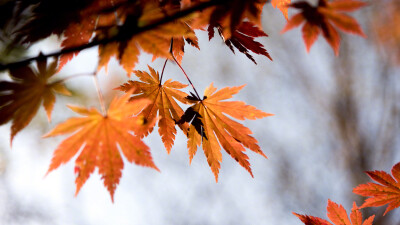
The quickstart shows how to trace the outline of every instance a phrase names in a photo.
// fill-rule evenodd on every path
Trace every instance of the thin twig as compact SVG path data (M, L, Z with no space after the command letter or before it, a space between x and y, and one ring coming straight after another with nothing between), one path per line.
M82 73L71 75L65 78L55 81L54 83L63 83L68 80L73 78L85 76L94 76L95 74L95 72L88 72L86 73Z
M135 35L142 33L146 31L152 30L159 26L163 25L167 23L186 16L196 11L199 11L215 5L224 4L227 0L213 0L201 3L192 7L177 12L169 16L163 18L145 26L141 27L137 27L130 29L123 29L127 32L121 32L114 36L113 37L101 39L102 40L94 39L93 41L83 45L67 48L51 53L44 55L39 55L35 57L28 58L20 61L6 64L0 64L0 71L8 69L12 67L17 67L38 59L41 58L57 57L61 55L74 52L78 52L82 50L86 49L100 45L104 45L113 42L117 42L126 41L130 39Z
M172 51L172 48L171 46L170 52L171 55L174 60L180 68L186 77L188 81L192 87L195 92L196 95L199 100L201 99L200 96L197 91L193 84L188 76L185 71L175 57ZM172 47L173 42L173 39L171 39L171 45Z
M107 113L105 107L103 95L101 91L101 89L99 83L98 78L95 73L93 76L98 96L101 107L101 109L103 116L107 116Z
M166 65L168 61L168 59L166 59L163 66L160 78L160 85L161 85L164 72Z

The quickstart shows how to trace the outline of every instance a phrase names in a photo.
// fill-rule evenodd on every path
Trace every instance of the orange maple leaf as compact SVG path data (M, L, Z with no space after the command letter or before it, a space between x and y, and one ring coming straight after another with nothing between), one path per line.
M10 143L12 143L13 139L17 133L28 125L37 112L42 102L47 114L49 122L51 118L51 114L55 101L55 92L66 95L70 95L70 93L59 80L48 84L48 79L52 77L57 71L57 60L54 61L47 66L47 59L37 60L37 70L32 68L28 65L10 69L10 77L13 81L0 81L0 125L7 123L8 121L12 120L11 133L11 139Z
M61 45L62 49L75 47L83 45L89 43L94 31L96 19L91 16L88 16L78 23L73 23L68 26L64 32L65 39L62 41ZM79 52L72 52L74 53L69 53L61 55L60 60L59 66L58 70L61 70L65 64L69 62L73 57L78 55Z
M241 165L253 176L248 160L248 156L244 153L245 147L265 157L266 157L257 144L257 140L251 136L251 130L226 116L227 115L240 120L249 119L256 119L272 115L257 109L253 106L247 105L243 102L239 101L222 101L230 98L241 90L245 86L231 87L227 87L215 92L217 90L212 84L205 90L203 100L191 95L187 98L196 104L187 109L178 123L190 122L190 126L187 133L188 141L189 156L191 161L197 150L198 146L202 145L205 154L209 165L215 177L218 182L218 174L222 157L220 145L225 149L227 153Z
M357 21L353 18L341 12L352 12L366 5L364 2L356 0L334 0L332 1L320 0L316 7L310 5L308 2L302 1L290 4L289 6L303 11L291 17L282 31L283 33L300 25L304 22L305 23L302 29L303 37L308 53L311 47L317 39L321 31L325 39L333 49L336 55L339 55L340 38L339 34L335 28L342 30L342 31L366 37Z
M230 48L233 53L235 53L233 46L234 47L247 56L251 60L256 64L257 64L252 55L249 54L249 50L250 51L257 54L263 55L267 57L272 61L272 58L262 44L253 39L257 37L269 36L259 28L250 22L245 21L238 26L237 30L234 31L232 35L229 39L225 39L222 33L221 27L217 27L218 30L221 37L225 40L225 44ZM214 35L214 27L210 26L208 28L209 39L212 39Z
M182 18L177 20L158 26L150 30L136 34L125 41L113 42L99 46L99 64L98 69L100 69L104 66L106 66L111 57L116 57L119 61L122 67L130 74L138 61L141 50L152 55L154 60L159 57L172 59L170 49L171 39L175 40L172 50L178 61L181 61L184 54L185 41L194 47L199 48L197 38L194 31L189 25L190 20L186 18ZM162 20L167 16L166 11L170 10L169 14L176 11L176 7L169 6L167 5L162 7L156 2L149 1L143 3L142 15L139 19L135 18L131 20L137 19L137 21L131 21L128 13L125 23L122 27L116 27L116 22L112 20L108 21L112 24L103 24L102 26L106 28L105 31L99 30L97 36L108 36L103 34L105 32L109 34L111 30L116 35L124 34L127 29L132 29L132 26L143 27L147 25L155 23ZM134 25L129 23L135 23Z
M350 220L343 206L335 203L328 199L327 214L328 218L333 222L333 224L326 220L317 217L305 215L301 215L296 213L292 213L295 215L306 225L372 225L373 220L375 216L371 216L363 222L362 219L362 215L357 206L355 202L353 202L353 207L350 216Z
M389 174L384 171L368 171L366 172L371 179L379 183L380 184L370 182L366 184L362 184L352 190L354 193L363 196L369 197L361 206L361 208L368 207L377 207L388 204L384 215L390 211L396 208L400 207L400 163L395 164L391 171L393 178Z
M370 16L375 19L370 21L372 29L372 33L377 37L377 41L372 42L379 47L383 48L381 52L390 56L390 60L396 65L400 65L400 25L400 12L400 2L396 0L389 1L380 1L376 7L378 9Z
M120 150L127 160L138 165L150 167L158 170L153 161L148 147L140 138L136 136L141 134L143 127L154 126L156 120L150 121L144 121L141 117L135 116L131 116L138 114L142 108L147 106L150 102L148 99L139 99L128 102L130 92L121 97L113 100L110 105L106 115L102 115L100 112L93 108L88 109L74 106L68 106L71 110L84 116L71 118L60 124L43 137L50 137L72 133L74 134L61 142L55 151L49 168L47 173L57 168L62 164L67 163L75 155L80 151L79 155L75 162L75 172L77 173L76 182L76 195L97 166L106 187L111 195L112 201L115 190L119 182L124 164L121 155Z
M291 0L272 0L271 3L274 8L276 8L280 9L286 19L288 19L288 6L291 2Z
M263 7L268 0L231 0L229 1L220 1L224 3L216 6L207 8L200 13L193 22L194 26L199 28L203 26L209 25L213 27L218 27L220 25L223 36L227 39L229 39L233 33L241 23L245 20L247 20L252 23L259 27L262 27L261 22L261 16ZM202 0L197 0L196 2L202 2Z
M141 50L153 55L153 60L159 57L172 59L170 52L171 37L174 39L174 45L172 51L177 57L179 61L182 59L184 51L184 46L185 44L184 39L191 44L198 48L197 39L192 28L185 23L179 22L172 22L154 29L141 33L132 37L130 40L122 42L114 42L104 45L99 46L99 64L98 68L100 69L104 66L106 66L111 57L115 56L123 67L129 74L135 66L139 59L140 51Z
M179 90L188 86L176 81L168 80L163 84L159 73L149 66L150 74L144 71L134 71L135 74L141 81L129 81L118 88L120 90L128 92L133 88L136 90L132 93L135 95L132 99L143 98L148 98L153 102L145 107L141 113L142 116L147 120L152 120L157 117L157 112L161 118L158 123L159 128L158 131L166 148L169 153L174 143L176 132L175 125L175 121L180 120L184 112L175 100L175 99L183 103L188 103L187 94ZM178 124L184 132L187 130L187 125L183 124ZM148 132L142 134L147 135L152 131L152 127Z

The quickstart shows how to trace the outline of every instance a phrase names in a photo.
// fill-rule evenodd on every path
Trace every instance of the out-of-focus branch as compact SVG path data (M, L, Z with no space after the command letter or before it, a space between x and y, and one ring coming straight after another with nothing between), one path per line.
M177 12L169 16L167 16L161 19L142 27L136 27L133 29L124 29L124 32L121 32L114 36L108 38L100 39L96 39L86 44L60 50L52 53L46 54L40 54L37 56L29 58L16 62L5 64L0 64L0 71L8 69L13 67L17 67L22 66L32 61L45 58L53 57L57 57L64 54L71 53L87 49L93 47L106 44L117 41L124 41L128 40L134 36L139 34L156 28L157 27L173 21L186 16L197 11L203 10L210 7L223 4L228 0L210 0L212 1L203 2L199 4L185 9Z

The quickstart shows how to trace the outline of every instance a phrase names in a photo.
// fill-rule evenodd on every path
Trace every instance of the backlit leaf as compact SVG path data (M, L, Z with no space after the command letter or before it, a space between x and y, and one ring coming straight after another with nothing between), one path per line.
M189 156L191 161L195 154L198 146L202 145L205 155L217 182L222 157L220 145L233 158L249 172L253 176L248 160L248 156L244 153L245 147L265 157L266 157L257 144L257 140L251 136L252 132L248 128L237 122L229 118L228 116L241 120L248 119L257 119L272 115L257 109L253 106L247 105L243 102L239 101L222 101L232 98L232 96L240 91L245 86L231 87L224 88L216 92L217 89L211 84L205 91L203 100L194 97L190 97L191 101L196 103L188 109L178 123L183 123L187 122L191 124L188 131L188 142Z
M184 113L183 111L176 101L177 100L182 103L186 103L189 101L185 98L187 94L179 90L188 86L176 81L168 80L163 84L160 75L153 68L149 67L150 74L144 71L134 71L135 74L141 81L129 81L118 88L123 91L129 92L133 88L136 90L132 93L135 95L132 99L143 98L148 98L153 102L144 108L140 115L147 120L153 120L157 117L157 113L161 117L158 123L159 128L158 131L166 148L169 153L173 145L176 133L175 122L179 120ZM181 129L185 132L187 129L187 124L180 124ZM148 131L142 135L148 135L152 128Z
M332 221L332 223L326 220L317 217L305 215L301 215L296 213L292 213L296 216L306 225L372 225L373 220L375 216L370 217L363 222L362 219L362 215L357 206L355 202L353 202L353 207L350 214L350 220L343 206L335 203L328 199L327 214L328 218Z
M272 0L271 3L274 8L277 8L281 10L285 18L288 19L288 6L291 2L291 0Z
M217 27L220 26L222 34L226 39L229 39L233 33L242 22L246 21L246 20L259 27L261 27L261 15L263 7L267 1L265 0L249 0L245 1L241 0L230 0L232 1L227 1L214 7L211 7L202 11L200 15L194 22L194 27L199 27L209 25L213 27Z
M122 174L123 164L121 152L129 162L142 166L150 167L158 170L153 161L148 147L139 137L134 134L143 129L143 127L154 126L155 120L151 121L144 121L141 117L133 116L139 113L141 109L147 106L151 102L146 99L139 99L128 102L130 94L129 93L119 98L115 98L110 105L106 115L102 115L100 112L93 108L88 109L74 106L69 106L73 111L84 116L71 118L60 124L43 137L50 137L72 133L72 135L60 143L54 153L48 173L71 160L75 155L79 153L75 163L76 181L76 195L97 167L100 175L113 200L114 194Z
M354 193L362 196L369 197L361 206L362 208L367 207L377 207L382 206L388 204L384 215L390 211L396 208L400 207L400 163L396 163L391 170L392 176L384 171L370 171L366 172L371 179L378 183L374 183L370 182L365 184L362 184L352 190Z

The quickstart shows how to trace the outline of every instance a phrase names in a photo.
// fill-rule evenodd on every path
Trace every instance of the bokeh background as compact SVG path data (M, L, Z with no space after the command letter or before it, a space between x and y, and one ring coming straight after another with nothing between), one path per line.
M342 205L349 211L354 200L361 206L363 198L352 193L353 188L370 180L363 170L389 170L395 163L400 162L400 20L400 5L397 0L387 1L370 1L368 6L352 14L360 23L368 37L367 39L346 34L342 38L339 57L335 57L333 52L323 38L319 38L308 55L302 42L301 29L295 29L281 36L280 32L286 22L280 11L268 5L264 8L263 27L269 37L260 39L274 60L255 55L257 66L240 53L233 54L218 37L208 42L207 32L198 32L201 51L187 46L182 64L198 91L202 92L212 81L216 87L247 85L234 99L243 101L276 116L243 123L252 130L268 160L252 152L248 152L254 175L254 179L225 152L217 184L200 148L190 166L186 145L186 137L179 131L172 152L168 155L156 131L144 140L150 146L154 160L161 172L126 163L113 203L98 174L93 174L75 198L73 161L45 176L54 150L64 137L44 139L40 137L68 117L77 116L64 105L69 104L100 107L93 80L89 75L67 80L66 86L74 93L72 97L58 96L51 123L47 122L44 110L40 110L29 126L17 135L10 148L10 124L0 126L0 224L97 224L288 224L303 224L291 212L316 216L326 219L326 207L328 198ZM0 32L3 62L14 61L19 58L54 51L59 48L60 40L53 36L27 49L19 46L8 47L15 27L10 27ZM116 61L112 59L107 75L103 69L98 75L107 103L120 92L111 90L129 79ZM82 52L55 77L60 78L73 74L91 73L97 62L97 48ZM375 209L362 209L364 217L377 213L374 224L387 225L400 225L399 208L382 217L384 207ZM160 71L164 62L160 59L152 62L151 56L143 54L136 69L147 70L147 64ZM165 74L168 78L187 83L182 73L174 63L168 62ZM6 74L2 72L1 79L7 79ZM289 9L289 15L295 13Z

